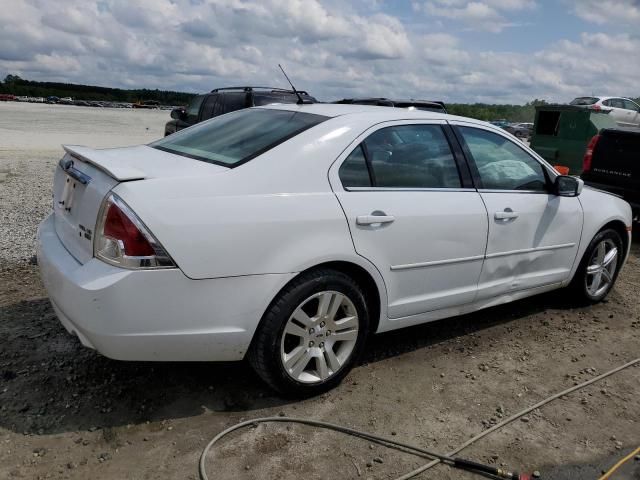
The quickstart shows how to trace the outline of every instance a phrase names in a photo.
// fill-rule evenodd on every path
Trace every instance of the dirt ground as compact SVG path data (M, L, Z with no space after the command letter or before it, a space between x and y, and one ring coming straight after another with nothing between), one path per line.
M310 418L343 424L445 452L504 418L559 391L640 356L640 242L634 241L631 258L607 301L588 308L574 308L557 292L468 315L373 337L362 362L337 389L316 398L296 402L280 398L268 390L244 363L229 364L117 362L82 347L58 322L44 292L32 257L35 226L47 212L52 168L61 155L54 127L49 140L27 141L38 134L37 120L45 114L60 118L65 140L78 130L81 143L100 145L126 144L128 140L147 141L161 129L169 114L132 112L76 107L29 106L18 113L23 122L12 125L0 104L0 186L0 223L6 238L0 256L0 478L105 479L196 479L198 456L210 437L236 422L262 416L281 415ZM484 439L460 454L467 458L528 472L539 470L546 479L593 479L640 443L640 367L636 366L552 403ZM356 439L296 426L268 425L233 434L208 460L210 476L219 479L319 479L332 478L393 479L425 461ZM440 465L421 475L422 479L470 479L478 477ZM640 461L632 461L612 479L640 479ZM86 131L87 118L97 126L103 117L110 126L107 133Z

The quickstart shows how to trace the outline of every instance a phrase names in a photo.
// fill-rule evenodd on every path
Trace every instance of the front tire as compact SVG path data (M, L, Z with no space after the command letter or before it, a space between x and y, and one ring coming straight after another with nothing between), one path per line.
M268 308L254 337L248 356L249 362L258 374L270 387L287 396L306 397L319 394L336 387L351 369L362 353L369 329L369 316L364 294L358 284L344 273L328 268L305 273L291 282L276 298Z
M596 303L604 299L613 288L624 258L624 249L622 240L619 234L613 229L606 229L599 232L590 243L582 259L578 269L569 287L572 291L575 299L581 303L589 304Z

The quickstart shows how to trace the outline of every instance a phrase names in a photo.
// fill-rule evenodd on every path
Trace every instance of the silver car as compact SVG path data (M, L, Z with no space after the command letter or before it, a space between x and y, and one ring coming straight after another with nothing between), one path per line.
M603 97L590 96L586 97L577 97L570 103L571 105L582 106L598 110L609 111L611 115L618 125L628 127L640 127L640 106L635 102L627 98L621 97Z

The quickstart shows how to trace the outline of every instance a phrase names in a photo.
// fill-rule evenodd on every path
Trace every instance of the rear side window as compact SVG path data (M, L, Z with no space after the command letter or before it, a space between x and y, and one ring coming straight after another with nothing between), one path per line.
M345 161L340 169L340 177L344 187L369 186L388 188L461 188L461 182L456 163L444 133L439 125L421 125L417 124L388 127L378 130L369 136ZM362 183L356 185L356 180ZM371 179L367 179L369 172Z
M207 97L202 108L202 120L208 119L214 116L214 113L216 109L217 99L218 101L218 95L215 94L207 96Z
M339 175L342 183L345 188L352 187L371 187L372 184L362 145L359 145L345 160L340 167L339 171Z
M224 107L223 112L226 113L231 112L242 109L248 107L247 98L247 94L243 92L241 93L224 93Z
M326 120L328 117L314 114L281 110L259 109L243 109L226 115L222 115L171 135L150 144L153 148L211 163L229 167L235 167L256 157L308 129Z
M570 105L582 105L580 106L588 105L592 105L598 102L599 98L595 97L579 97L574 99L574 100L570 102Z
M546 191L546 178L542 165L509 139L495 133L480 129L469 127L458 127L468 147L480 178L482 188L497 190L523 190Z
M615 98L611 98L613 99L609 99L608 107L609 106L615 108L625 109L625 104L623 99Z
M636 111L636 112L640 111L640 107L632 101L624 99L624 108L628 110Z

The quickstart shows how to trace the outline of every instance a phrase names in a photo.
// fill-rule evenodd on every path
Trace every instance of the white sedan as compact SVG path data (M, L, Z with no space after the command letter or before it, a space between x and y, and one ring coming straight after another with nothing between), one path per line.
M547 162L503 130L483 122L436 113L355 105L315 104L252 108L220 116L148 145L101 150L68 145L55 174L52 214L39 226L38 255L42 277L60 322L86 345L111 358L126 360L198 361L249 360L260 376L280 393L310 396L335 386L356 362L368 335L474 311L563 287L583 302L598 302L609 293L629 253L632 219L630 205L615 196L583 186L581 179L559 175Z

